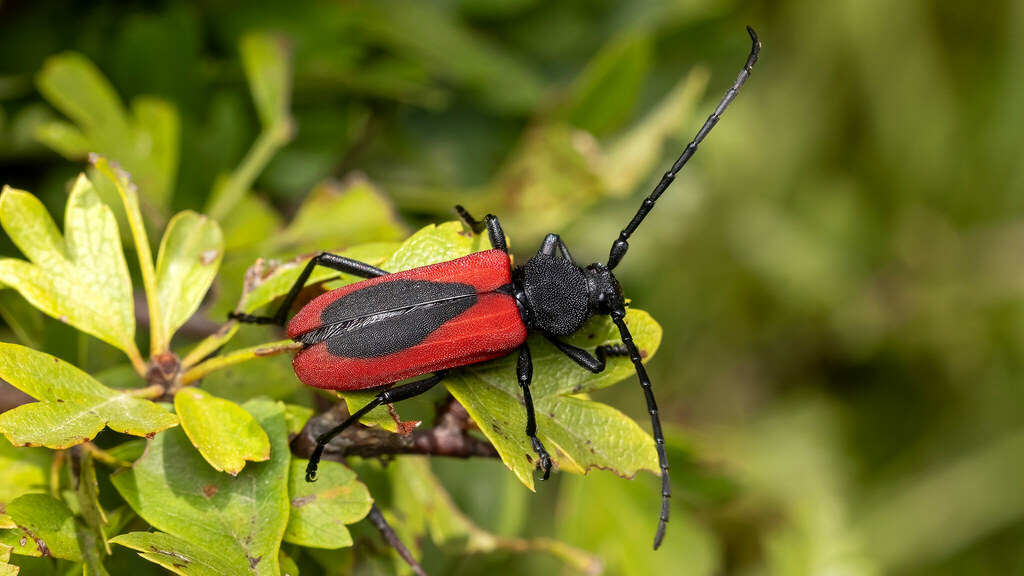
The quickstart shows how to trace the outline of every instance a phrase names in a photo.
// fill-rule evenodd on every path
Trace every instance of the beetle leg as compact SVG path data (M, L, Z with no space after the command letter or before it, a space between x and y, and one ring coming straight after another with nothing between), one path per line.
M583 368L595 374L605 370L607 356L628 356L629 352L624 344L598 346L595 351L596 357L584 349L564 342L555 336L544 333L545 337L564 354Z
M503 229L497 216L490 214L486 215L483 221L479 221L472 216L460 204L454 207L460 217L476 234L480 234L486 229L488 232L490 243L493 249L498 249L508 253L508 250Z
M355 424L373 409L383 404L388 404L408 399L427 392L446 376L447 371L438 371L431 376L402 386L382 391L366 405L348 417L345 421L317 437L316 446L310 458L306 471L306 482L315 482L318 465L327 444L346 429Z
M539 467L544 470L543 480L548 480L552 464L549 454L537 436L537 429L535 411L530 388L533 370L532 360L528 345L525 343L520 347L517 365L517 377L523 394L527 417L526 434L531 440L533 449L539 459Z
M548 234L545 238L539 251L540 253L554 257L556 248L560 252L564 259L572 262L573 260L569 251L566 245L557 234Z
M612 320L618 329L622 338L623 343L636 370L646 401L652 424L652 430L661 469L662 483L662 508L654 543L654 550L659 547L663 539L669 518L671 490L669 479L669 467L665 445L665 440L660 423L659 413L652 390L652 384L643 364L641 355L634 342L624 320L625 312L624 307L620 304L614 307L611 313Z
M228 317L243 323L270 324L284 326L288 313L315 267L319 265L331 269L363 278L372 278L389 274L388 272L365 263L329 253L324 252L309 260L305 267L273 316L259 316L235 312L229 313Z

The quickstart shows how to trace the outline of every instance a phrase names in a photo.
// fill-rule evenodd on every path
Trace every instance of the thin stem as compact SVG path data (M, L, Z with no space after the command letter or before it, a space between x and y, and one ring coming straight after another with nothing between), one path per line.
M215 371L237 364L261 357L291 352L300 349L303 345L289 339L255 346L231 352L221 356L216 356L199 364L188 370L182 375L181 384L188 385L202 378Z
M295 131L293 122L289 119L283 119L262 131L239 165L227 180L215 188L207 208L208 215L218 221L223 220L237 205L249 190L257 177L279 150L291 140Z

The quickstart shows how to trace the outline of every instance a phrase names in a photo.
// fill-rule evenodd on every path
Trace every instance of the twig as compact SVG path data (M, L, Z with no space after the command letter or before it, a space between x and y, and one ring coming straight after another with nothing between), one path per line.
M384 538L395 550L399 555L411 568L417 576L428 576L424 570L418 563L411 553L387 522L378 506L374 503L372 506L367 518L381 534Z
M325 449L323 458L341 462L345 456L371 457L401 454L435 455L462 458L478 457L495 458L499 455L490 443L471 436L466 431L471 421L461 405L453 401L445 405L439 414L434 428L414 430L410 435L401 435L377 428L354 426L336 437ZM292 452L297 456L307 458L312 454L316 444L316 437L342 421L347 415L344 405L340 403L329 411L311 418L303 429L292 441Z

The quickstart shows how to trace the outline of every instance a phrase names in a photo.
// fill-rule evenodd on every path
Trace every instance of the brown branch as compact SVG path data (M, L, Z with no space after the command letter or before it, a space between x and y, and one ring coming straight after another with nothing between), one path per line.
M331 441L324 451L323 459L341 462L348 456L371 457L402 454L434 455L461 458L479 457L492 458L498 457L498 453L490 443L471 436L467 431L472 423L464 408L452 399L439 412L435 427L428 429L417 429L407 435L396 434L382 429L353 426ZM292 451L296 456L307 458L312 454L316 444L316 437L329 430L348 416L343 403L339 403L330 410L310 419L304 428L291 442Z

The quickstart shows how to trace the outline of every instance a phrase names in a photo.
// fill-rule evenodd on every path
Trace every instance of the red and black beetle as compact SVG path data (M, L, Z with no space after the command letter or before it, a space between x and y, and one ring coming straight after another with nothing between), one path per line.
M242 322L284 325L288 313L314 268L319 265L368 279L324 293L301 309L288 323L288 336L304 346L292 362L299 380L311 386L336 390L357 390L386 386L410 377L432 374L397 388L386 389L339 425L317 438L317 446L307 466L306 480L313 481L325 446L335 437L379 405L404 400L426 392L445 377L447 370L500 357L518 351L517 374L526 410L526 430L546 480L553 462L538 436L530 389L533 367L526 339L529 331L539 332L570 359L593 373L603 372L608 355L629 356L635 368L648 405L662 476L662 508L653 547L661 544L669 517L670 488L667 457L655 399L640 354L625 323L625 297L612 271L627 253L628 240L713 127L748 78L761 50L755 31L747 27L753 45L742 71L703 126L613 243L607 264L595 263L584 268L576 265L559 235L547 234L537 254L522 265L512 268L503 230L497 217L489 215L479 222L458 206L459 215L477 234L487 230L492 249L450 261L391 274L367 264L325 252L311 259L273 316L265 317L233 312L230 317ZM609 315L621 334L622 345L597 347L593 354L560 339L579 330L586 320L596 314Z

